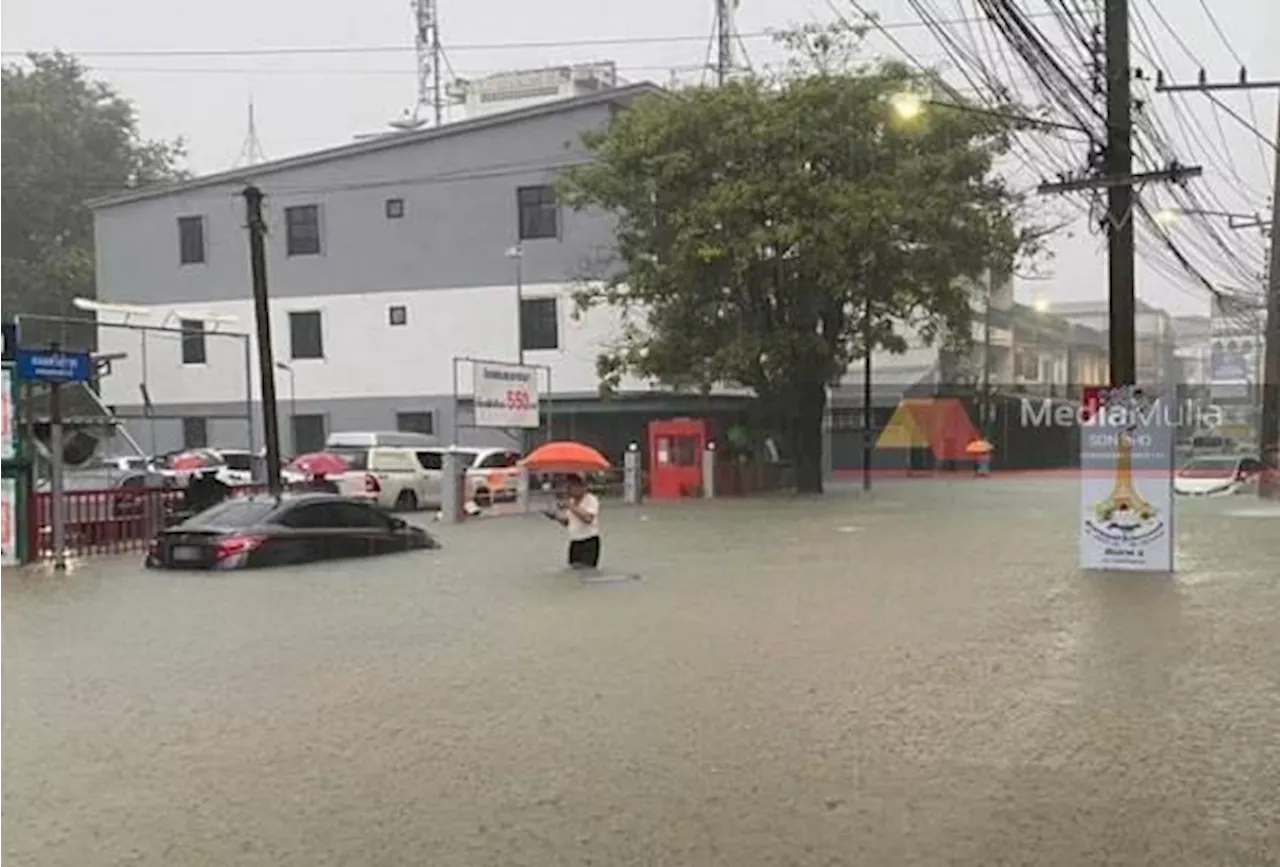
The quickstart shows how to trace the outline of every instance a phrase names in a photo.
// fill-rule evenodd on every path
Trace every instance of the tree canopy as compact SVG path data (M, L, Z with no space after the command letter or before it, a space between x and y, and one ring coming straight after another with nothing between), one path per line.
M573 208L604 208L618 219L616 261L582 297L583 304L606 303L624 310L624 335L598 363L605 388L627 372L693 389L728 383L749 387L790 423L799 489L821 491L821 428L827 391L868 348L902 352L906 325L929 340L969 341L971 284L989 268L1007 270L1025 241L1017 226L1020 201L992 170L1009 145L1007 120L961 110L932 107L909 121L897 118L891 104L904 93L926 93L930 82L898 65L884 64L845 73L821 64L778 81L744 80L718 88L695 88L640 99L588 142L596 160L566 174L561 194Z
M86 69L72 56L58 53L29 55L25 64L6 65L3 74L0 108L3 114L3 220L2 235L4 315L23 313L59 314L69 312L72 297L94 295L93 217L85 204L89 199L128 188L177 178L177 163L183 155L181 142L146 141L139 135L135 107L104 82L90 80Z

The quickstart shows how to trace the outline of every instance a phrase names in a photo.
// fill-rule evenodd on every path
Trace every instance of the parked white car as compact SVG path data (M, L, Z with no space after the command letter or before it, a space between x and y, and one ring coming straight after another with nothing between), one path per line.
M497 448L460 447L456 451L465 470L466 498L483 509L495 502L513 502L518 496L518 465L521 455L516 451ZM442 480L442 468L443 456L447 449L437 448L419 449L416 453L418 462L425 473L432 478L437 499L431 502L438 504Z
M1174 480L1174 489L1177 494L1195 496L1241 493L1257 484L1263 469L1261 461L1255 457L1228 455L1215 455L1193 458L1179 471Z
M346 458L350 469L343 475L334 479L344 495L369 500L384 508L405 511L413 511L439 501L439 482L438 473L433 485L429 474L423 471L412 448L393 446L376 446L367 448L334 447L327 450Z

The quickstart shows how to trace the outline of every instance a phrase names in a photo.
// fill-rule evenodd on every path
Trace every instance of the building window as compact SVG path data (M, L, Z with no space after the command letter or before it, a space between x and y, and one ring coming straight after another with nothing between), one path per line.
M207 361L204 323L200 320L180 319L181 339L181 355L183 364L203 364Z
M407 307L403 305L391 305L388 309L389 324L392 326L402 326L407 324Z
M320 414L296 415L291 417L292 439L295 455L305 454L324 450L326 435L325 415Z
M320 311L295 311L289 313L289 318L291 345L291 358L296 360L301 359L323 359L322 317Z
M182 441L184 449L206 448L208 443L207 419L202 417L184 417L182 421Z
M397 431L417 433L428 435L434 435L434 414L429 411L414 411L410 412L399 412L396 416Z
M545 239L558 237L558 208L556 203L554 187L547 185L542 186L522 187L517 189L519 229L519 239L524 240Z
M319 205L303 205L285 208L287 256L309 255L317 255L321 253L321 240L319 210Z
M556 298L526 298L521 300L521 345L524 350L552 350L558 348L558 323Z
M177 218L179 238L180 265L197 264L206 262L204 231L204 218L200 216L185 216Z
M403 218L405 211L405 203L403 199L399 198L390 198L385 200L385 215L387 219L399 219Z

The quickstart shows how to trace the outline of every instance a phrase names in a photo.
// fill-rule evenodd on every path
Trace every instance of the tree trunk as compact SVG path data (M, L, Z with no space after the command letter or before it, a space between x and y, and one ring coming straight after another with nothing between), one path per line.
M793 455L797 492L801 494L821 494L823 490L823 442L822 429L826 406L826 389L819 380L797 387L795 394L795 408L793 422Z

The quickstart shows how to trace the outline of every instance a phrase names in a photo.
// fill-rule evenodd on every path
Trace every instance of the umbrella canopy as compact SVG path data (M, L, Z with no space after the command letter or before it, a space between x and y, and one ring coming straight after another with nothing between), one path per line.
M611 465L605 457L595 449L584 444L572 441L553 441L540 446L520 461L520 465L537 472L590 473L609 469Z
M995 450L990 442L984 439L978 439L969 443L966 447L966 453L973 455L979 455L988 454Z
M221 462L216 456L208 452L197 450L192 450L177 455L169 461L169 469L176 471L191 471L219 466Z
M324 451L304 454L297 457L288 465L288 469L310 476L321 475L338 475L346 473L349 469L349 465L346 459L335 453Z

